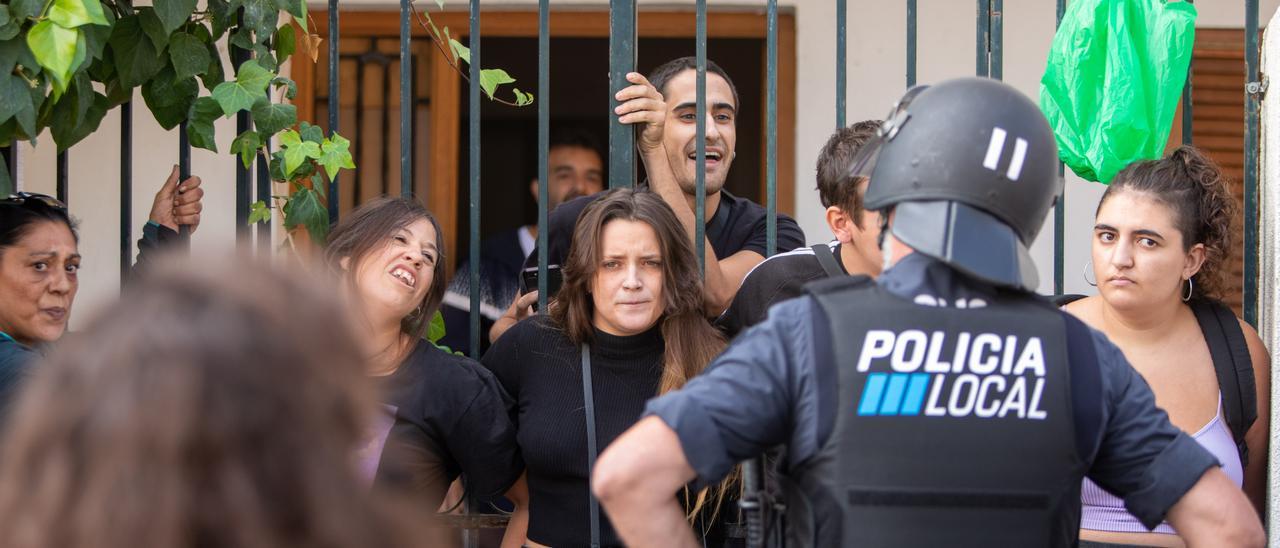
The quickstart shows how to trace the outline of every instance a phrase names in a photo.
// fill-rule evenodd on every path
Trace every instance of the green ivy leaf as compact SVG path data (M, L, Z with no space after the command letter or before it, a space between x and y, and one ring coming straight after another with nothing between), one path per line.
M68 88L69 93L61 98L59 102L71 101L74 112L72 123L79 125L94 101L94 90L91 80L85 72L80 72L75 74L71 84Z
M0 5L0 40L9 40L17 36L21 29L22 21L16 18L11 16L10 7L7 5Z
M7 196L13 194L16 190L15 186L9 175L9 168L2 155L0 157L0 195ZM11 138L0 140L0 146L9 146ZM13 131L10 128L10 133ZM13 124L7 124L11 126Z
M104 17L107 21L107 25L87 25L79 29L84 32L88 57L93 60L97 60L102 58L106 46L110 38L115 21L115 15L109 10L104 12ZM98 63L101 64L111 64L109 63Z
M74 29L67 29L48 20L37 22L28 32L27 42L39 65L55 79L55 88L64 89L69 82L77 49L77 43L83 40L82 33Z
M141 16L123 17L115 25L109 43L113 51L113 55L122 88L132 89L146 82L158 73L165 64L160 52L150 40L146 38L141 27Z
M292 99L296 97L298 89L296 82L286 77L276 77L271 81L271 85L278 87L283 86L288 87L284 96L288 99Z
M285 172L291 177L296 176L295 171L309 159L314 159L319 157L321 153L319 145L307 141L302 142L295 146L287 146L284 148Z
M19 64L32 69L38 68L38 64L27 43L25 40L10 40L0 42L0 72L7 73L12 73L14 67Z
M168 53L178 79L183 79L207 72L211 63L208 50L205 44L201 43L199 39L192 35L183 33L174 33L169 41Z
M221 53L212 42L206 45L210 61L208 66L201 79L205 86L210 92L223 82L225 78L221 56Z
M434 344L443 338L446 334L446 326L441 312L437 310L430 321L427 332L427 337L428 341ZM438 3L442 3L442 0L437 0Z
M300 124L298 133L300 134L302 140L320 144L324 141L324 131L319 127L311 124L308 122L304 121Z
M252 34L252 30L248 27L238 27L236 31L231 35L230 44L245 50L252 50L256 44L255 43Z
M279 11L272 0L242 0L244 26L254 31L254 44L265 44L275 33L279 17Z
M273 41L275 52L279 61L283 62L293 55L296 50L296 38L294 28L291 24L286 24L277 29Z
M221 38L234 20L231 8L229 4L226 0L208 0L207 5L207 9L210 14L211 34L214 39Z
M470 64L469 48L463 45L455 39L449 38L449 44L451 49L456 57Z
M258 223L266 223L271 221L272 215L271 211L264 201L260 200L251 204L251 208L248 220L248 224L252 225Z
M304 226L315 243L322 246L327 239L329 224L328 213L315 192L307 188L300 188L291 196L282 209L285 216L285 229L290 230L298 226Z
M53 0L46 16L49 20L65 28L70 29L89 24L98 25L110 25L105 17L99 0Z
M489 98L493 99L497 87L502 84L510 83L514 83L516 80L508 75L505 70L499 69L484 69L480 71L480 84L482 89Z
M12 0L9 4L10 7L11 17L20 21L40 15L45 4L45 0Z
M255 101L251 113L255 128L264 134L270 135L294 125L297 121L296 106L288 104L272 103L268 97L264 96Z
M246 169L251 167L255 155L261 144L258 133L252 130L247 130L236 137L231 144L230 152L234 154L239 154Z
M113 108L133 99L133 89L122 86L117 78L110 78L106 85L106 95L111 108Z
M311 176L312 188L319 196L323 200L327 200L326 194L327 192L327 184L323 177L321 177L319 173L316 173Z
M154 4L155 12L165 31L166 35L172 32L189 20L196 7L197 0L157 0Z
M349 151L350 141L337 134L335 134L321 145L322 153L318 161L324 168L326 173L330 180L335 178L341 168L352 169L356 168Z
M516 106L526 106L534 102L534 96L529 93L525 93L518 89L513 87L513 92L516 97Z
M218 102L209 97L200 97L194 103L188 118L187 133L190 144L195 147L217 152L217 146L215 138L214 122L224 114Z
M8 121L22 111L27 110L34 112L34 108L29 88L25 80L16 75L6 72L0 76L0 122Z
M272 52L273 50L265 45L261 44L257 44L252 48L254 60L261 66L269 71L278 72L279 64Z
M285 11L289 13L299 20L305 19L306 15L306 7L305 0L276 0L275 5L278 10Z
M56 109L50 126L51 134L57 146L59 151L67 150L97 130L106 114L111 107L106 96L92 91L89 96L79 96L79 101L87 104L87 108L74 124L60 123L58 112Z
M155 10L151 8L137 8L137 14L139 18L140 27L155 48L158 56L165 49L168 43L170 32L166 30L164 24L160 19Z
M216 86L212 93L212 97L222 106L225 115L229 116L241 110L250 109L258 98L265 96L266 88L275 75L262 67L254 60L249 60L242 64L236 76L236 80L225 82Z
M186 118L199 93L198 84L193 76L178 80L171 67L167 66L152 79L142 86L142 93L144 100L159 124L166 130L171 130Z

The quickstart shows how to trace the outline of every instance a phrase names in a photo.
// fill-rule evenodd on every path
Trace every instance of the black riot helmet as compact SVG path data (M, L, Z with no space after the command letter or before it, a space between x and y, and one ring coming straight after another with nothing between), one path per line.
M888 230L899 240L916 250L944 261L961 271L995 284L1033 290L1039 282L1027 248L1033 243L1063 184L1057 172L1058 151L1051 128L1036 104L1009 85L986 78L962 78L910 89L885 120L877 139L860 150L851 175L871 177L864 201L867 210L894 210L894 219Z

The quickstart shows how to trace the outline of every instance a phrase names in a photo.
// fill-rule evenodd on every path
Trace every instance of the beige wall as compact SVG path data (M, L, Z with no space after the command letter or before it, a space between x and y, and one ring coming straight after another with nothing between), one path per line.
M72 213L82 220L82 251L86 260L73 325L78 325L118 291L119 111L110 113L99 131L71 150L71 205ZM796 14L798 58L797 104L805 106L796 113L796 214L811 242L829 237L813 185L813 166L819 149L834 127L835 0L782 0L778 4ZM883 116L905 88L905 1L849 0L847 122ZM973 74L975 67L975 9L972 0L919 0L918 82L924 83ZM1054 27L1054 2L1050 0L1005 0L1004 79L1034 98ZM218 127L220 154L193 151L193 171L205 178L206 208L202 227L193 239L193 253L207 254L234 245L234 173L232 159L225 152L233 136L234 122L225 119ZM138 97L134 115L134 232L145 222L153 194L177 158L177 133L160 130ZM1064 263L1067 291L1086 292L1080 272L1085 263L1092 212L1103 187L1082 181L1069 174L1067 184L1067 250ZM53 193L54 181L54 144L46 134L35 148L23 146L20 183L25 189ZM1197 0L1201 27L1243 27L1243 0ZM1041 272L1041 291L1052 290L1053 234L1051 218L1032 251ZM762 10L765 2L708 0L713 9ZM535 9L537 0L484 1L485 9ZM553 5L575 9L605 9L608 3L597 0L553 0ZM342 0L342 6L396 9L395 1ZM640 1L641 7L693 6L693 1ZM1261 0L1261 20L1265 22L1275 12L1280 0ZM465 9L465 1L448 0L449 9Z

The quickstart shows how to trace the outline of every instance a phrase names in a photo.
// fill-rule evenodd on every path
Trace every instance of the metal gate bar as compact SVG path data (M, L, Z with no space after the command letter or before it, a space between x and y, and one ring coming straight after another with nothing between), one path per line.
M705 215L706 193L705 183L706 147L706 121L707 115L706 92L706 68L707 64L706 43L706 0L696 0L696 38L696 119L695 204L695 251L698 261L700 274L705 282L706 269L705 248L706 244L705 231Z
M340 68L339 39L339 17L338 0L329 0L328 5L328 98L328 126L330 137L338 133L340 122L340 81L339 72ZM330 180L328 187L327 200L329 219L331 223L337 223L340 215L339 174ZM260 195L260 199L269 199ZM358 202L358 194L354 200Z
M120 216L119 220L120 228L119 254L120 286L123 287L130 277L132 265L132 142L132 100L120 104Z
M549 200L549 167L548 163L549 147L550 101L550 51L549 0L539 0L538 31L538 131L538 218L537 222L538 280L538 310L546 310L548 297L548 239L547 228L550 205Z
M1259 215L1258 190L1259 101L1263 89L1259 74L1259 27L1258 0L1245 0L1245 48L1246 74L1244 168L1244 229L1243 306L1244 320L1253 326L1257 327L1258 283L1258 253L1259 245L1257 232Z
M469 172L470 177L469 206L470 231L469 250L470 263L469 274L470 299L469 316L471 357L478 360L480 356L480 258L480 212L481 198L480 181L481 157L480 122L481 110L480 83L481 49L480 4L479 0L470 0L470 32L469 36L470 58L468 63L470 82L468 87L469 97L469 127L470 131Z

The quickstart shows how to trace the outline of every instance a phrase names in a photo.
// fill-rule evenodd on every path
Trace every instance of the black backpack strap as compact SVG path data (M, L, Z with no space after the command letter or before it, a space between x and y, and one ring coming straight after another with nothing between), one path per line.
M1063 294L1061 295L1055 295L1049 298L1050 302L1056 307L1061 307L1086 297L1086 295L1078 294Z
M1224 417L1236 442L1242 465L1248 465L1248 450L1244 437L1257 418L1257 394L1253 368L1246 340L1234 313L1219 301L1197 300L1190 303L1210 351L1221 395Z
M1092 335L1087 325L1069 313L1061 312L1066 328L1069 370L1072 406L1075 422L1074 429L1079 457L1089 462L1096 451L1099 434L1104 428L1102 421L1101 380L1101 372Z
M835 277L844 275L845 273L838 263L831 249L828 244L819 243L810 246L824 271L828 277Z
M581 350L582 381L583 385L588 448L587 459L588 493L589 503L589 520L591 548L599 548L601 541L599 511L599 503L591 489L591 484L590 480L598 453L597 447L593 387L591 372L590 349L589 345L583 343Z

